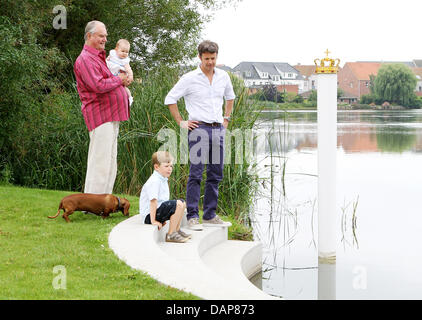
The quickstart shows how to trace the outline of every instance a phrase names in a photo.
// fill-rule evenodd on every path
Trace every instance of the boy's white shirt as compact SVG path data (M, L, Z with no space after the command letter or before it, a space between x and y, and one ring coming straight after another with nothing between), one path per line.
M152 199L157 199L157 208L159 208L162 203L169 200L170 193L169 192L168 179L161 175L158 171L154 170L154 172L143 186L141 191L139 203L139 211L141 218L141 222L144 223L145 218L150 212L150 203Z
M114 75L118 75L119 71L121 70L123 71L127 71L125 67L125 66L129 64L130 60L130 58L128 57L123 59L118 56L115 49L111 49L109 53L109 59L106 60L107 65L109 69L113 74Z

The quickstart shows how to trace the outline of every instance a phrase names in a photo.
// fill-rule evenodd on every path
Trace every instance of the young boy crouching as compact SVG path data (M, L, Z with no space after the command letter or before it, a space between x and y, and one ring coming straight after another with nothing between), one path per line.
M181 223L186 206L185 200L169 200L169 192L168 179L172 172L173 168L173 158L168 151L157 151L152 156L152 160L154 172L143 186L141 192L139 205L140 215L143 223L148 224L157 225L159 230L165 225L167 220L170 220L169 230L166 236L166 242L176 242L180 243L185 242L192 237L184 232L180 229Z

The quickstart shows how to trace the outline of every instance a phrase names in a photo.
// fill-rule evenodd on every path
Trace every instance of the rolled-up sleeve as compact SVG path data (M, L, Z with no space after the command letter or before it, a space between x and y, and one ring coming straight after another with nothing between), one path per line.
M169 92L165 98L164 104L167 105L176 104L178 100L186 94L187 88L186 77L182 76L176 84Z
M227 74L226 86L225 89L224 94L224 98L227 100L234 100L236 97L234 92L232 83L229 75Z

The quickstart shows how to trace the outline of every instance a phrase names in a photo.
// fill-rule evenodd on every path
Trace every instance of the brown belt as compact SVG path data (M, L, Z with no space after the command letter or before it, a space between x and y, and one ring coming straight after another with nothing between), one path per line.
M221 123L217 122L210 123L199 121L197 121L199 125L200 124L205 125L213 127L220 127L221 125Z

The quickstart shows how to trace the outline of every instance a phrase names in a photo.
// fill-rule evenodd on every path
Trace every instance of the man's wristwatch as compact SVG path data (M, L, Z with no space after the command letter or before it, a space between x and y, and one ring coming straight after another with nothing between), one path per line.
M231 117L229 116L224 116L223 118L228 121L232 120L231 119Z

